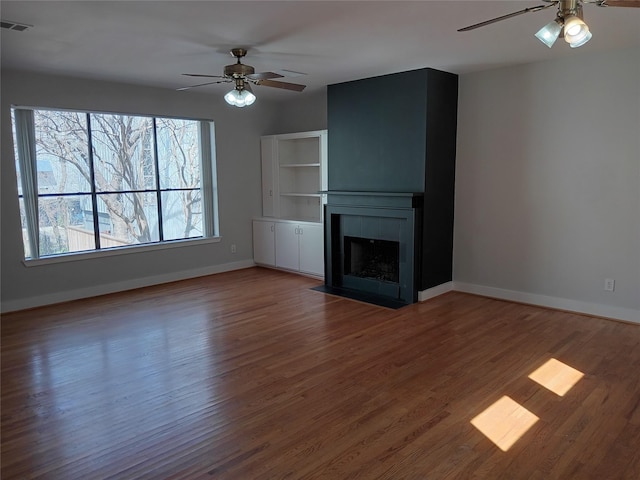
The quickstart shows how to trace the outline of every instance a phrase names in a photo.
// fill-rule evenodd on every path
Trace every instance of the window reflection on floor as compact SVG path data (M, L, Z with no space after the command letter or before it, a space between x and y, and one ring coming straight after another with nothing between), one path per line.
M504 396L471 420L472 424L505 453L516 442L538 421L538 417L508 396ZM556 359L551 358L527 377L559 396L564 396L585 374Z
M535 415L507 396L504 396L497 401L473 419L470 421L474 426L503 451L505 452L540 419Z
M552 358L532 373L527 377L560 396L564 396L585 374L553 358Z

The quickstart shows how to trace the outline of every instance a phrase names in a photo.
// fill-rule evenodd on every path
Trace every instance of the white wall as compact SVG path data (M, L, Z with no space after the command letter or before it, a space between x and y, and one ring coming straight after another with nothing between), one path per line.
M465 75L460 78L454 255L454 288L489 295L640 322L640 53L637 49L600 54L578 53L561 61L546 62ZM605 277L615 279L615 292L604 292Z
M327 100L326 87L324 89L307 94L281 102L277 106L277 117L275 122L272 126L272 134L299 132L307 131L322 130L327 128Z
M259 101L249 109L238 109L225 104L221 95L195 92L183 92L86 80L3 71L2 75L0 115L1 123L1 290L2 310L7 311L182 278L252 265L251 218L261 213L260 136L269 132L275 119L275 105L266 101ZM23 262L10 115L11 104L18 105L175 116L211 119L215 122L218 183L220 242L136 254L27 267ZM229 252L232 243L237 245L237 254Z

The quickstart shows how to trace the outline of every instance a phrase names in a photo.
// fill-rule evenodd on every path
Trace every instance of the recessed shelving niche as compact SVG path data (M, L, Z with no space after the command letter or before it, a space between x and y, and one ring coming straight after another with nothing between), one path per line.
M263 201L263 216L302 221L322 222L324 198L320 191L326 190L326 157L327 131L323 130L262 137Z

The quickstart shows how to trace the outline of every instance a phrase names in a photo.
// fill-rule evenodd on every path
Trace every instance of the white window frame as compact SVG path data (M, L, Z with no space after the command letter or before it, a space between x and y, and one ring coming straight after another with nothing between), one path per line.
M201 119L114 112L75 110L67 109L18 106L13 105L12 109L15 115L15 136L17 161L20 169L22 192L19 196L24 202L26 225L31 256L23 259L24 265L31 266L64 262L167 249L220 242L218 215L218 196L214 122L209 119ZM156 119L162 118L195 121L199 122L200 152L200 188L202 208L203 235L198 237L166 240L114 247L100 248L99 244L95 249L54 254L41 257L39 253L39 231L37 169L34 111L58 111L85 114L105 114L153 118L154 131L156 127ZM158 219L160 230L163 220L160 211ZM155 192L159 193L163 191L157 184ZM91 187L95 194L95 182ZM89 137L92 132L88 130Z

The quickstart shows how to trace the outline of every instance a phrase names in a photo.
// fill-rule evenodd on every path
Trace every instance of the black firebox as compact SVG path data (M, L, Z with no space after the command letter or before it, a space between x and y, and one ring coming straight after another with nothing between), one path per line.
M399 283L399 242L395 241L381 240L367 238L344 236L344 274L362 278L397 284Z

